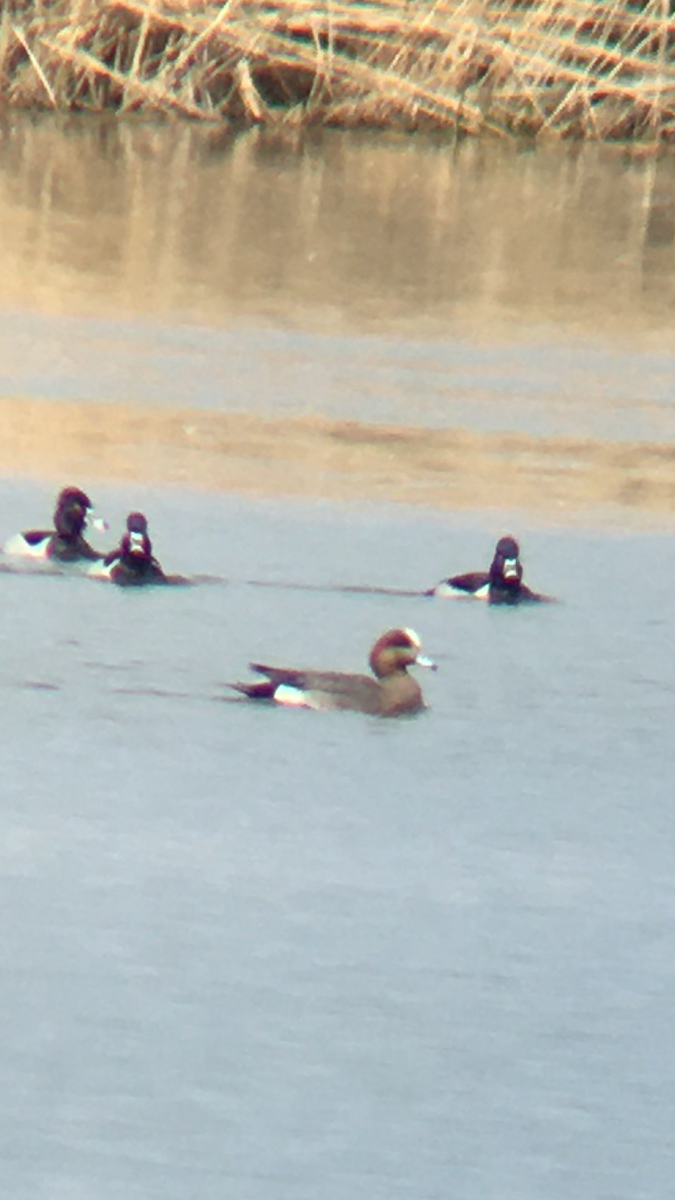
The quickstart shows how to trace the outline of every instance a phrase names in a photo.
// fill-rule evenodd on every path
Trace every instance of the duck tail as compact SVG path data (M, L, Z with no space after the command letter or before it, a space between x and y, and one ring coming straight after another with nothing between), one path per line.
M251 699L273 699L276 687L277 685L268 680L252 683L237 682L227 685L234 690Z

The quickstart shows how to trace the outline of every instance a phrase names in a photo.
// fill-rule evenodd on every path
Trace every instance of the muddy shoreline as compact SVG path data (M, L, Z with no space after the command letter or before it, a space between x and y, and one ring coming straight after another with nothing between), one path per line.
M4 431L0 454L0 473L67 480L142 481L146 484L184 484L195 488L261 497L304 497L340 502L397 502L443 509L519 508L549 520L566 519L610 504L657 518L669 517L675 509L675 447L669 444L496 432L479 433L457 428L443 430L330 419L316 416L283 418L171 408L142 408L116 403L54 401L16 398L0 400L0 425Z

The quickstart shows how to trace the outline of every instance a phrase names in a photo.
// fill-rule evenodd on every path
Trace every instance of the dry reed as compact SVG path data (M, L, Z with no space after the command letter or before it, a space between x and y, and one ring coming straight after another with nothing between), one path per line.
M182 114L193 119L301 126L320 124L477 133L663 141L675 140L675 17L670 0L376 0L360 3L334 0L235 0L5 0L0 5L0 105L49 109Z

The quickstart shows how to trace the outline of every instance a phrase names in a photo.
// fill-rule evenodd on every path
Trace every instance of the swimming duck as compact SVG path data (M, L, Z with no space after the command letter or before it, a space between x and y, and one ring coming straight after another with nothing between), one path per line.
M280 704L313 708L351 710L379 716L396 716L419 711L425 707L422 691L415 679L408 675L407 668L413 665L426 666L436 670L436 664L423 654L419 637L412 629L400 628L387 631L374 644L369 657L369 663L374 677L363 674L279 668L256 663L250 664L251 670L267 677L264 681L230 685L249 698L274 701Z
M92 548L84 538L84 531L89 526L98 529L108 528L105 522L93 515L92 501L80 488L66 487L58 494L54 516L54 528L50 530L32 530L14 535L4 546L5 554L70 563L86 560L91 561L100 560L103 556Z
M147 531L147 519L141 512L132 512L127 516L126 531L117 547L106 555L101 565L93 568L91 573L100 578L107 578L121 586L140 586L150 584L164 583L168 581L158 561L152 554L152 544Z
M466 595L485 600L491 604L505 604L512 605L523 603L549 601L550 597L534 592L522 582L523 570L518 542L513 537L504 536L497 543L489 572L471 572L451 577L443 581L426 594L445 597Z

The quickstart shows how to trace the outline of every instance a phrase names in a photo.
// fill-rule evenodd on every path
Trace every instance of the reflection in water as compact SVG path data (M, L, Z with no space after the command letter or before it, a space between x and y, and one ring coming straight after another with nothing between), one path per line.
M669 325L675 293L675 165L671 159L630 160L615 149L516 151L472 141L455 148L410 137L331 135L289 146L257 131L237 139L196 129L82 120L68 123L66 135L47 120L5 126L0 147L0 226L4 232L3 271L5 302L26 303L50 311L82 311L92 302L97 312L173 314L221 324L225 316L266 315L296 326L384 330L403 320L409 333L451 328L480 330L482 336L511 323L552 321L579 329L635 333Z
M200 480L208 487L413 500L438 505L521 504L558 511L561 505L590 505L604 500L670 511L673 496L672 315L675 292L675 167L671 159L630 160L616 148L522 151L472 142L455 147L408 137L289 134L287 144L255 131L241 138L191 128L82 119L59 124L47 119L5 125L0 143L0 227L3 232L3 318L0 322L0 395L4 395L2 469L60 476Z

